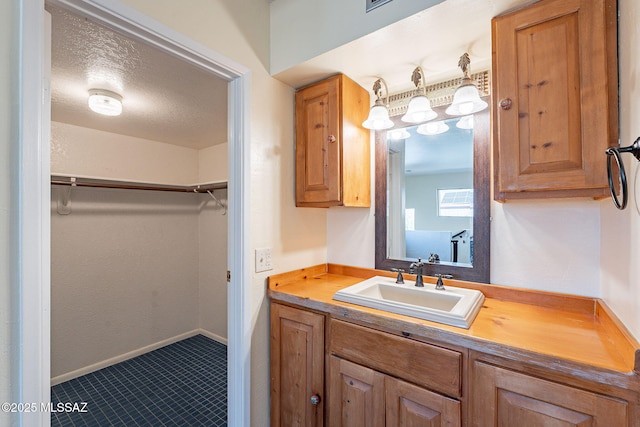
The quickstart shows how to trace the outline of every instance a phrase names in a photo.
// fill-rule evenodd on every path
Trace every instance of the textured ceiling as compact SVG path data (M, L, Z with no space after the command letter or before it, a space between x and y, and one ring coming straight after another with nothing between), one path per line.
M143 43L129 39L102 26L54 6L47 6L47 10L52 14L52 69L51 74L52 120L84 127L198 149L221 143L227 142L227 82L197 67ZM91 111L87 105L89 89L107 89L123 96L123 114L117 117L102 116Z

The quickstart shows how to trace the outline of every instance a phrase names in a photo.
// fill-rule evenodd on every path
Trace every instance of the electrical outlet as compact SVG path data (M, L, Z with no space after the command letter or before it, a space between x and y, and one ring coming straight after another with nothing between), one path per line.
M272 259L272 249L270 248L255 249L255 269L256 273L266 271L273 270Z

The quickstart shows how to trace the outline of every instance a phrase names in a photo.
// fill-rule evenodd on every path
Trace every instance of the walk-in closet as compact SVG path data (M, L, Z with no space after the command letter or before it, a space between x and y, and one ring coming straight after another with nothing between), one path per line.
M46 4L51 17L51 359L52 403L85 402L85 411L52 412L52 425L227 425L227 226L228 222L227 183L227 82L196 66L62 8ZM89 108L94 100L111 115L98 114Z

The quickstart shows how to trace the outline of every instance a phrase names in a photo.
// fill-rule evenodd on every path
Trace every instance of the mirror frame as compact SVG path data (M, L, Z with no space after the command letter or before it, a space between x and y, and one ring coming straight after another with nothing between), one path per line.
M455 266L447 263L428 263L423 275L432 276L436 274L451 274L454 279L485 283L489 283L490 275L490 132L489 108L474 114L474 130L473 134L474 154L474 176L473 180L474 190L474 205L473 226L474 242L473 263L472 267ZM385 270L400 268L408 272L412 261L406 260L387 258L387 131L375 131L375 268ZM439 120L455 118L445 114L446 105L433 108L439 114ZM392 118L397 127L405 127L414 126L403 122L397 116ZM482 97L488 102L488 97Z

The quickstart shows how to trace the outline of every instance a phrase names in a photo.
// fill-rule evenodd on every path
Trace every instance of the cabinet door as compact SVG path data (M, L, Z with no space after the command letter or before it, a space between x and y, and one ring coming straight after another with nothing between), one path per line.
M384 427L385 423L384 398L384 375L369 368L364 367L331 355L330 362L329 399L328 414L329 426L354 427Z
M452 427L461 426L461 406L459 401L431 392L427 390L391 377L385 377L386 427L392 427L396 426L409 427ZM513 424L513 426L524 426L527 424Z
M339 75L302 89L296 92L296 201L298 206L308 204L323 203L327 206L341 204L341 139L339 118L340 110L339 102L340 88Z
M475 361L473 369L470 416L472 426L482 427L489 426L503 427L520 426L555 427L585 426L596 427L628 426L627 413L627 402L590 392L532 377Z
M604 196L609 192L604 151L608 146L617 144L617 101L615 0L544 0L522 9L492 20L493 51L494 131L497 143L495 151L497 159L496 199L545 194L551 196ZM512 100L511 108L499 108L500 100Z
M324 384L324 316L278 304L271 304L271 426L323 426L324 406L323 398Z

